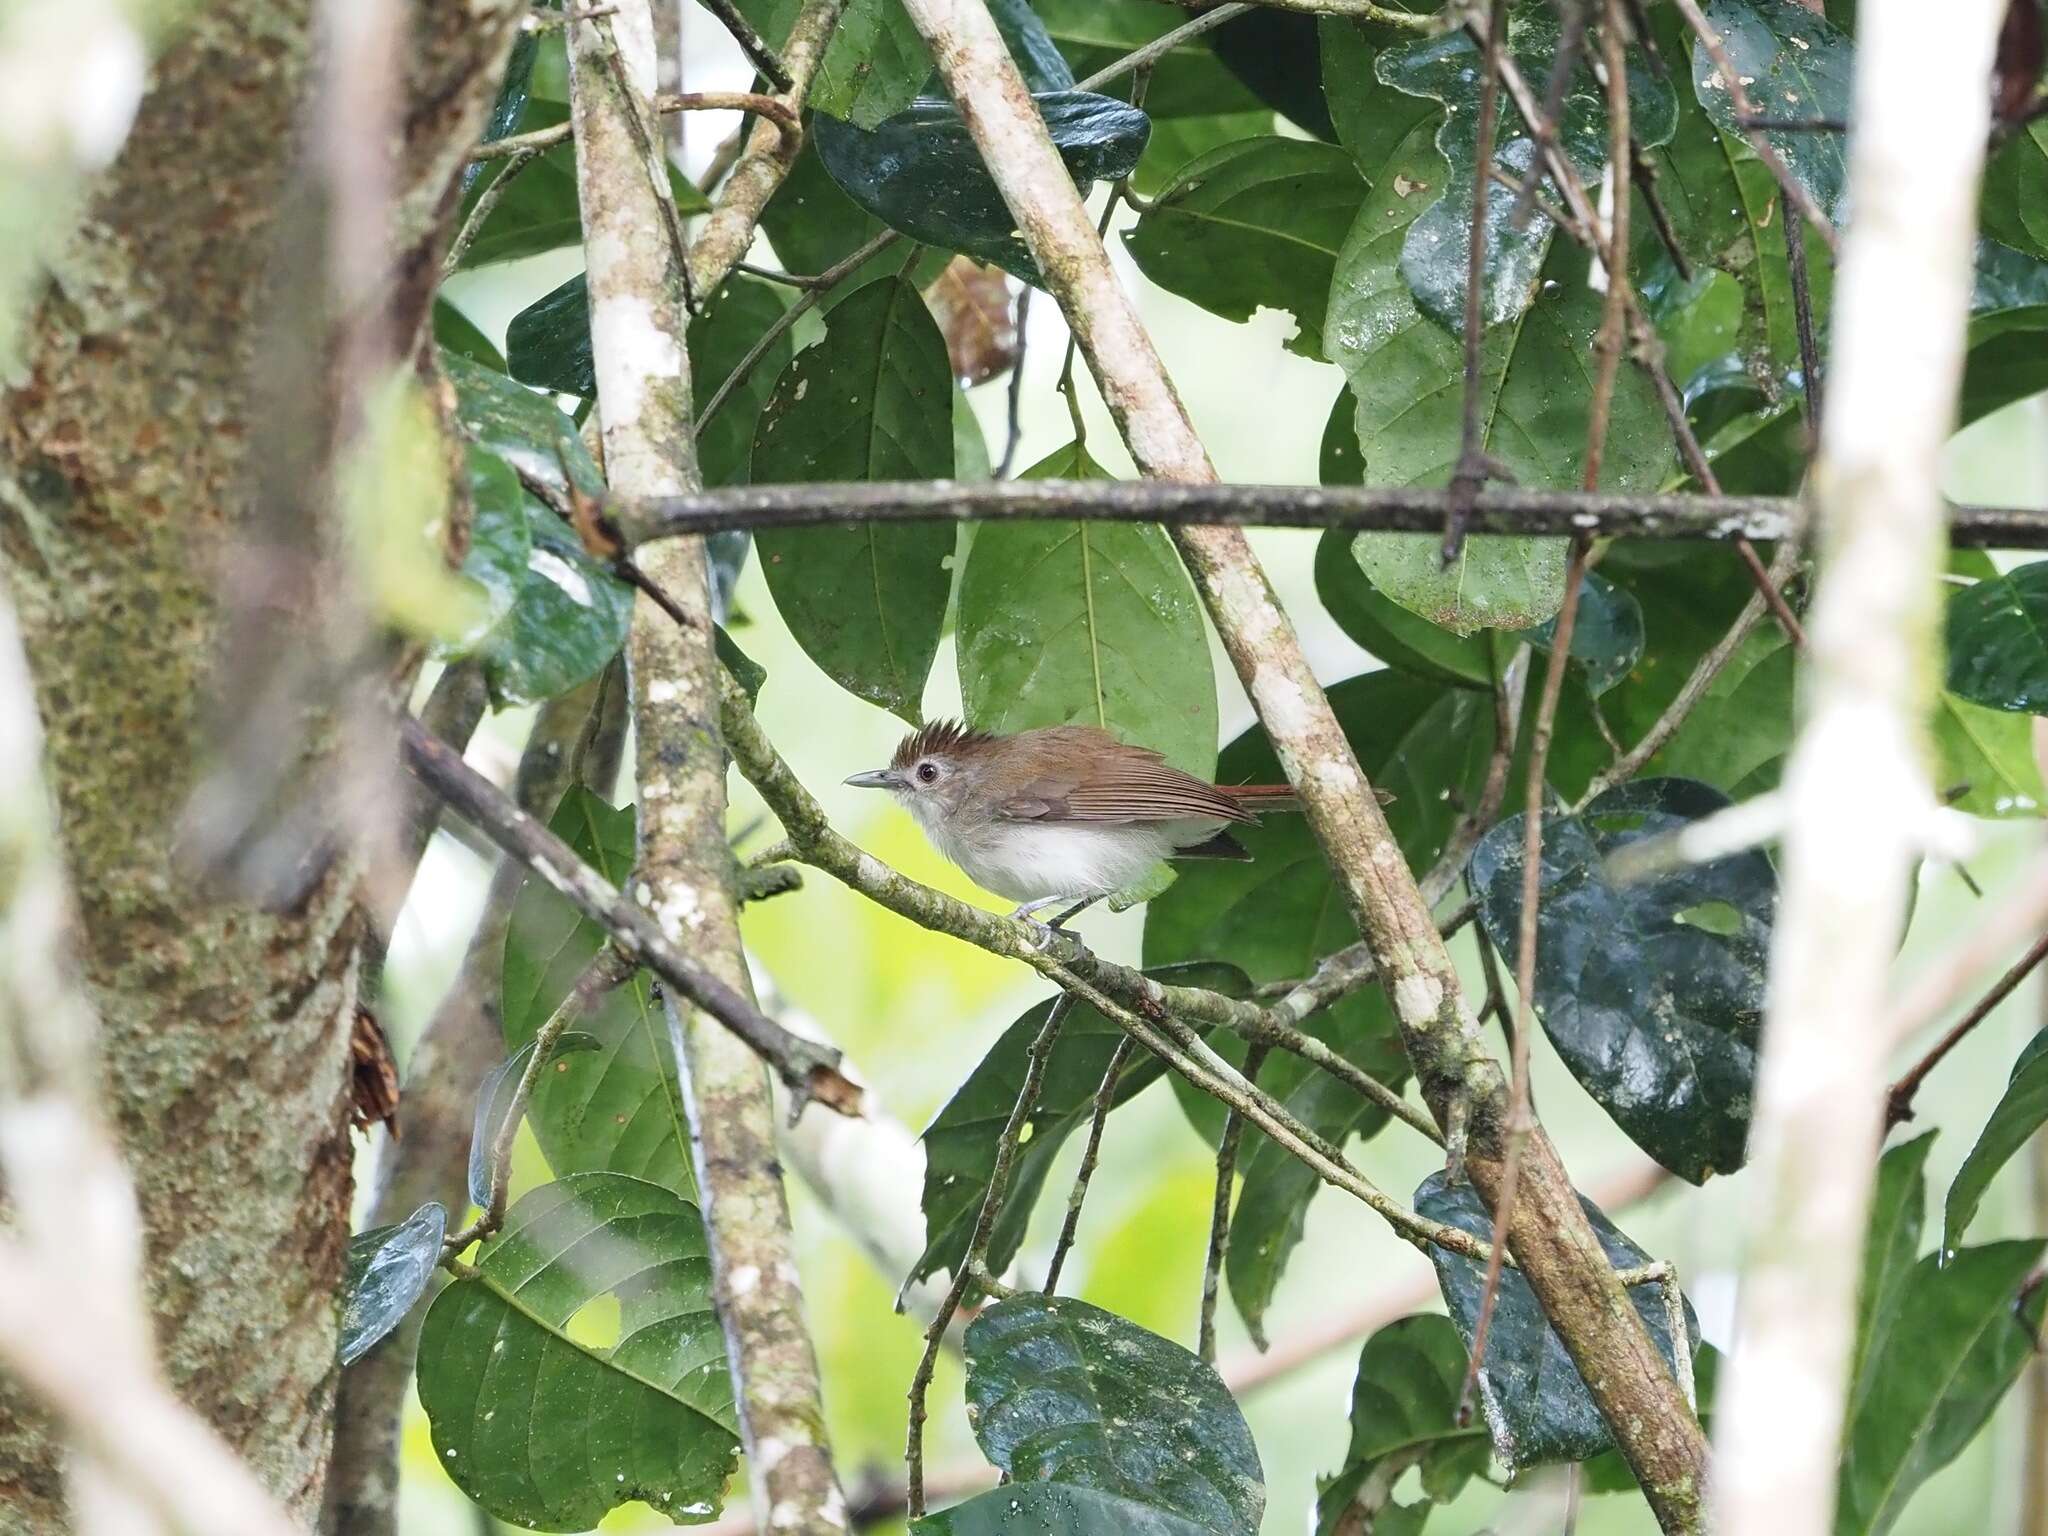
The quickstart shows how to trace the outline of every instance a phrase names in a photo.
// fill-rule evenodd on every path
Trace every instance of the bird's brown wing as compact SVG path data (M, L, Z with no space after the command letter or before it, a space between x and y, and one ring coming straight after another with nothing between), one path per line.
M1107 733L1091 727L1065 726L1024 733L1017 741L1029 754L1020 756L1020 778L1000 804L999 814L1006 819L1044 822L1137 823L1199 819L1244 822L1256 819L1234 797L1213 785L1169 765L1157 752L1121 743Z

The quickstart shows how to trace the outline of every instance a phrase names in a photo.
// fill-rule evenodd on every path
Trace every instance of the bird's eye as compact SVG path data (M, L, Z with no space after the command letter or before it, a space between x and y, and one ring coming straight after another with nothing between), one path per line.
M930 761L924 761L919 764L915 770L917 779L922 783L927 784L934 783L939 776L939 771L936 765Z

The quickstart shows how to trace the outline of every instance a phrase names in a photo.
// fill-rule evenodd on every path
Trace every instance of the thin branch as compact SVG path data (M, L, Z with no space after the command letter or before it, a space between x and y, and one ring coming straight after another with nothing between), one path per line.
M787 175L801 146L799 138L764 120L756 123L691 247L688 271L693 292L713 294L752 244L762 212ZM847 0L807 0L796 17L779 56L792 83L784 95L791 112L801 112L807 90L829 44Z
M541 148L526 148L511 154L502 170L483 190L465 218L443 261L442 276L444 281L458 271L484 225L516 179L541 157Z
M1780 205L1802 372L1802 392L1810 438L1817 443L1823 414L1822 378L1805 244L1801 230L1793 222L1794 208L1789 196L1781 188Z
M1752 126L1745 130L1752 149L1805 220L1821 234L1832 256L1840 254L1835 227L1780 156L1763 128ZM1721 35L1715 32L1695 0L1674 0L1675 5L1700 41L1714 65L1719 82L1727 92L1738 120L1750 123L1756 116L1741 78L1725 48Z
M709 110L731 110L757 115L772 121L787 139L801 140L800 116L788 103L776 97L752 92L721 91L717 92L662 93L653 98L653 110L660 115ZM501 159L517 159L523 162L572 139L574 123L566 121L521 133L479 143L470 155L471 162L480 163Z
M1243 1117L1234 1110L1227 1113L1216 1152L1214 1190L1208 1247L1204 1266L1198 1326L1198 1356L1206 1363L1214 1364L1216 1356L1216 1311L1231 1233L1232 1197L1244 1122ZM1267 1055L1264 1047L1254 1045L1247 1055L1244 1071L1246 1081L1255 1084Z
M780 59L731 0L699 0L720 22L759 72L773 84L779 92L795 91L795 82Z
M908 1392L909 1412L905 1456L908 1492L908 1512L913 1522L925 1513L923 1447L927 1394L947 1329L980 1269L985 1269L990 1240L1008 1188L1011 1170L1024 1127L1037 1103L1047 1061L1074 1003L1071 994L1062 993L1054 1000L1028 1054L1024 1081L997 1141L991 1173L964 1256L937 1313L925 1331L923 1352Z
M1972 928L1967 938L1942 957L1880 1016L1879 1029L1888 1049L1911 1037L1947 1012L1997 960L2048 927L2048 856L2038 855L2025 879Z
M1542 101L1542 109L1537 121L1528 125L1540 146L1555 146L1556 126L1585 38L1594 0L1558 0L1563 19L1558 46L1553 58ZM1537 178L1532 176L1523 183L1510 210L1509 223L1517 232L1526 229L1537 190Z
M1913 1100L1922 1082L1940 1062L2031 974L2048 955L2048 931L2043 934L2026 953L1916 1063L1893 1083L1887 1093L1886 1129L1913 1119Z
M1103 86L1138 70L1147 69L1187 42L1253 10L1254 5L1240 1L1215 7L1120 58L1077 83L1074 89L1081 91L1100 91Z
M859 1112L859 1090L838 1071L838 1051L800 1039L760 1013L733 989L702 971L663 935L650 914L613 887L555 835L467 765L456 752L408 718L399 726L406 766L453 809L486 834L509 857L531 870L604 930L621 950L724 1024L771 1067L791 1091L799 1107L814 1099L846 1115Z
M1763 617L1767 607L1761 592L1752 594L1726 633L1700 658L1674 698L1636 744L1594 777L1571 809L1574 814L1609 789L1634 777L1674 736ZM1780 541L1768 576L1773 586L1781 588L1799 567L1801 556L1799 541L1790 538Z
M1386 25L1431 35L1447 31L1449 24L1443 14L1392 9L1373 0L1255 0L1258 5L1272 9L1314 15L1323 15L1373 21ZM1170 0L1175 4L1190 8L1202 4L1206 0Z
M1427 532L1440 529L1450 501L1449 491L1397 486L1234 485L1161 481L1032 480L992 482L907 481L836 484L757 484L669 497L606 496L601 504L609 536L629 549L657 539L736 529L815 526L858 521L1096 520L1195 525ZM1774 542L1798 536L1806 521L1802 503L1792 497L1626 494L1492 488L1480 493L1471 510L1470 532L1523 536ZM1951 540L1959 548L2048 549L2048 510L1956 504L1947 510Z
M608 944L590 962L557 1007L536 1032L529 1057L505 1109L489 1152L490 1183L484 1207L477 1219L445 1237L443 1246L444 1256L450 1258L497 1232L502 1226L510 1187L511 1162L518 1133L532 1097L564 1033L584 1018L613 990L631 978L635 967Z
M1005 440L1003 452L993 471L993 479L1007 479L1015 464L1022 437L1022 411L1024 372L1028 349L1028 316L1034 289L1028 284L1022 287L1016 310L1016 350L1007 387Z
M1055 1293L1066 1259L1075 1242L1079 1221L1092 1177L1097 1166L1100 1146L1109 1115L1114 1107L1116 1088L1135 1045L1130 1037L1125 1035L1114 1048L1095 1097L1089 1133L1083 1155L1069 1197L1066 1214L1047 1269L1043 1290L1048 1296Z
M1509 478L1485 450L1485 416L1482 410L1484 307L1487 267L1488 219L1493 189L1489 175L1475 174L1467 233L1468 245L1461 331L1462 380L1460 450L1449 484L1449 498L1441 549L1441 560L1447 567L1459 557L1471 518L1472 503L1491 478ZM1481 90L1478 108L1475 167L1483 169L1493 166L1499 109L1501 67L1507 11L1506 0L1490 0L1486 26L1481 36Z

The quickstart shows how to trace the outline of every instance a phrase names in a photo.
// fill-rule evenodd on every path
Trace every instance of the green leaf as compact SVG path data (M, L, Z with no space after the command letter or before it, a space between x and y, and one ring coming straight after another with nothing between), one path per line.
M1847 35L1794 0L1707 0L1703 8L1708 25L1719 37L1755 114L1795 122L1819 118L1845 120L1851 115L1854 47ZM1824 214L1839 223L1847 184L1846 135L1767 128L1764 135L1787 168ZM1728 89L1704 47L1694 47L1693 84L1698 101L1720 132L1738 139L1747 138Z
M581 272L514 316L507 329L508 369L520 381L549 391L595 398L595 370L589 329L587 279ZM728 280L690 325L687 343L693 390L700 410L786 308L783 287L740 275ZM777 338L711 419L701 422L697 439L700 469L706 489L747 483L754 432L775 381L795 353L788 333Z
M1398 267L1421 310L1455 333L1462 327L1476 169L1481 71L1478 45L1460 29L1382 49L1374 66L1380 81L1396 90L1445 104L1435 143L1448 167L1440 196L1407 226ZM1486 270L1481 312L1488 327L1511 321L1534 302L1555 225L1539 210L1518 230L1508 218L1516 196L1508 187L1490 181L1487 195ZM1557 131L1557 144L1588 185L1597 186L1605 170L1608 135L1605 94L1583 57L1576 59ZM1643 145L1663 144L1675 130L1678 103L1668 79L1651 70L1637 51L1631 50L1628 87L1632 135ZM1526 80L1548 80L1560 42L1559 22L1550 7L1521 7L1509 17L1508 47ZM1510 98L1503 98L1494 164L1518 180L1537 173L1539 154ZM1545 172L1539 184L1557 195Z
M2029 717L1985 708L1942 690L1938 695L1931 728L1937 756L1935 788L1945 796L1963 790L1948 803L1970 814L2001 819L2040 816L2048 796L2033 749L2032 723Z
M1513 1470L1555 1460L1584 1460L1608 1449L1612 1438L1576 1368L1518 1268L1502 1273L1477 1386L1497 1457ZM1491 1214L1470 1184L1450 1185L1440 1171L1429 1176L1417 1190L1414 1203L1421 1215L1456 1226L1483 1241L1491 1239ZM1430 1254L1453 1321L1469 1352L1484 1284L1484 1263L1432 1246ZM1674 1359L1665 1295L1658 1281L1630 1286L1628 1294L1657 1348L1669 1365ZM1581 1197L1580 1203L1616 1270L1647 1265L1650 1257L1619 1231L1595 1205ZM1697 1324L1687 1303L1685 1348L1697 1349Z
M547 397L525 387L505 375L445 349L439 354L442 368L457 391L457 423L470 442L498 455L520 472L559 490L571 481L583 492L594 496L604 492L603 477L570 418Z
M1860 1275L1856 1333L1849 1376L1855 1393L1867 1384L1866 1363L1898 1313L1898 1302L1917 1260L1924 1222L1926 1198L1925 1164L1935 1133L1931 1131L1886 1151L1880 1159L1867 1229Z
M1011 520L993 522L978 530L960 586L956 633L963 704L970 724L999 732L1076 722L1111 730L1126 740L1158 750L1175 766L1202 776L1213 768L1217 727L1215 687L1198 597L1167 536L1154 524ZM1108 475L1076 444L1057 450L1023 478L1105 479Z
M1152 1507L1221 1536L1253 1536L1265 1507L1264 1475L1248 1425L1215 1370L1181 1346L1081 1300L1021 1293L994 1303L975 1318L964 1338L967 1414L983 1451L1014 1485L1044 1482L1090 1488Z
M911 1522L910 1530L918 1536L1201 1536L1206 1528L1146 1504L1118 1498L1091 1488L1044 1482L1027 1482L990 1490L960 1504Z
M1325 16L1319 21L1319 40L1324 93L1337 141L1351 153L1361 173L1374 179L1396 146L1419 123L1434 118L1439 104L1434 99L1415 96L1381 85L1375 68L1380 52L1412 43L1415 34L1406 30L1356 18Z
M1266 136L1226 144L1184 165L1123 238L1139 268L1155 283L1227 319L1246 321L1260 308L1285 309L1297 319L1297 330L1288 349L1321 360L1324 317L1335 261L1367 190L1348 153L1332 145Z
M825 340L799 354L778 380L757 428L751 472L758 483L949 479L954 475L953 382L943 338L914 287L896 276L871 282L840 300L828 314ZM765 578L781 613L804 651L842 687L917 724L924 684L939 642L951 581L946 564L955 547L951 524L857 522L807 529L762 530L757 540Z
M909 105L932 70L931 56L900 0L849 0L808 94L808 105L868 129Z
M525 492L511 467L495 455L472 446L466 453L472 516L469 543L460 572L475 591L474 620L462 634L432 648L444 660L471 655L497 625L509 615L528 581L532 547Z
M499 707L556 698L596 674L619 652L629 628L634 600L633 591L590 557L569 525L529 495L524 506L531 539L527 576L511 612L490 634L482 649L488 688Z
M505 361L498 349L463 311L443 297L436 297L432 313L433 334L437 345L490 369L504 371Z
M401 1223L368 1229L351 1238L343 1284L343 1305L338 1348L340 1364L345 1367L357 1361L394 1329L428 1289L440 1261L447 1214L440 1202L426 1202Z
M602 1170L633 1175L689 1195L695 1190L687 1120L668 1025L646 972L610 992L579 1021L579 1028L597 1038L597 1050L555 1059L537 1086L528 1115L537 1140L557 1176ZM529 1043L584 972L604 941L602 932L541 879L529 877L515 900L505 942L502 1025L506 1045L515 1050ZM617 809L585 787L576 784L565 792L548 825L609 882L619 885L631 872L635 852L633 808Z
M1734 796L1741 786L1775 787L1792 742L1797 655L1773 621L1767 618L1737 651L1671 741L1651 762L1649 771L1704 781Z
M2007 1086L1954 1179L1945 1201L1943 1251L1952 1253L1964 1238L1994 1177L2048 1119L2048 1029L2033 1037L2014 1063Z
M490 1203L492 1170L490 1153L511 1112L513 1094L539 1041L530 1039L487 1074L479 1091L467 1167L467 1186L471 1203L485 1209ZM550 1058L603 1049L603 1041L584 1031L565 1030L557 1041Z
M1357 1366L1350 1411L1350 1441L1340 1471L1318 1485L1317 1536L1335 1536L1345 1515L1355 1506L1373 1516L1388 1507L1394 1485L1410 1465L1417 1465L1432 1500L1450 1501L1473 1474L1484 1470L1490 1450L1485 1429L1478 1425L1459 1426L1459 1401L1470 1355L1449 1317L1427 1314L1403 1318L1376 1331L1365 1343Z
M2048 561L2038 561L1952 592L1946 605L1947 687L1953 694L1987 708L2048 715Z
M1764 854L1756 850L1622 885L1611 880L1605 862L1622 848L1677 831L1728 806L1728 798L1704 783L1669 778L1631 781L1603 794L1579 816L1545 816L1533 1007L1573 1075L1639 1147L1695 1185L1744 1162L1776 893L1776 876ZM1492 827L1475 851L1470 871L1487 937L1511 964L1516 952L1522 903L1524 818L1515 815Z
M695 1207L668 1189L618 1174L587 1172L532 1191L511 1208L504 1229L475 1256L473 1275L447 1284L428 1313L419 1346L418 1387L441 1466L472 1501L498 1519L531 1529L586 1530L619 1505L638 1498L675 1521L713 1518L738 1458L737 1426L702 1223ZM617 1344L597 1345L587 1319L616 1305Z
M722 625L714 630L714 646L717 659L732 673L751 703L758 703L760 691L767 678L767 671L735 643Z
M1623 680L1641 659L1645 641L1644 615L1634 595L1595 572L1588 571L1584 576L1570 647L1570 659L1580 667L1588 692L1596 698ZM1550 653L1558 622L1555 617L1523 635L1538 652Z
M1024 1078L1030 1047L1044 1023L1050 1003L1040 1003L1009 1026L922 1134L927 1159L922 1199L928 1243L906 1282L915 1284L941 1270L953 1272L962 1261L992 1173L998 1141ZM990 1269L1000 1274L1014 1260L1040 1192L1064 1139L1092 1119L1094 1097L1123 1032L1086 1003L1075 1003L1047 1060L1039 1099L1027 1122L1029 1133L1019 1149L991 1238ZM1153 968L1147 973L1168 984L1199 986L1241 997L1251 990L1245 975L1229 965L1199 963ZM1119 1107L1163 1074L1163 1063L1147 1052L1129 1058L1113 1098Z
M2039 120L2029 123L1991 157L1986 167L1981 202L1982 232L2003 244L2037 258L2048 258L2048 125Z
M1314 16L1256 8L1207 34L1208 45L1229 71L1260 100L1314 138L1333 140L1334 128L1322 88L1317 29Z
M1867 1361L1847 1430L1839 1484L1835 1536L1874 1536L1890 1529L1920 1484L1962 1452L2033 1357L2045 1295L2039 1286L2015 1303L2044 1246L2038 1239L1967 1248L1943 1266L1934 1254L1919 1261L1899 1291L1896 1326L1887 1330Z
M926 243L992 263L1037 286L1044 282L957 109L948 101L923 98L869 130L823 116L814 121L814 137L821 163L852 201L890 227ZM1066 90L1033 97L1064 163L1084 193L1094 181L1124 178L1136 167L1150 126L1144 114L1109 96Z
M1398 267L1406 227L1441 194L1446 168L1426 121L1410 131L1383 166L1337 261L1325 333L1326 351L1344 369L1357 403L1357 433L1367 481L1387 485L1445 485L1459 455L1462 392L1461 342L1420 310ZM1602 298L1588 287L1585 257L1558 242L1544 267L1539 299L1516 319L1485 334L1480 393L1485 448L1527 486L1575 487L1582 481L1593 344ZM1564 541L1472 537L1458 563L1444 570L1435 534L1365 534L1354 545L1366 574L1383 595L1461 635L1482 627L1524 629L1552 617L1563 598ZM1653 490L1675 462L1669 434L1650 384L1638 369L1624 368L1617 379L1601 483L1607 489Z

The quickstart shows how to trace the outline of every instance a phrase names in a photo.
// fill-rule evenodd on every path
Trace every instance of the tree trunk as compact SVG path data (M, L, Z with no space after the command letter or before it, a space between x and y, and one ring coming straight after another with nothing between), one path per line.
M301 1517L317 1512L332 1433L337 1295L348 1233L351 1152L347 1116L348 1053L358 934L348 860L340 860L290 911L264 911L194 887L172 850L186 798L207 768L205 694L224 631L217 585L250 507L264 419L250 381L265 340L266 269L295 177L312 64L312 12L307 0L243 0L193 8L159 59L127 148L94 193L58 284L44 296L27 330L25 376L0 397L0 572L20 608L79 917L83 967L103 1024L108 1108L133 1171L147 1231L147 1289L167 1378ZM409 45L411 74L391 289L396 335L412 336L425 314L454 180L486 107L518 14L504 3L432 6ZM0 1532L48 1535L65 1527L52 1437L11 1387L0 1385Z

